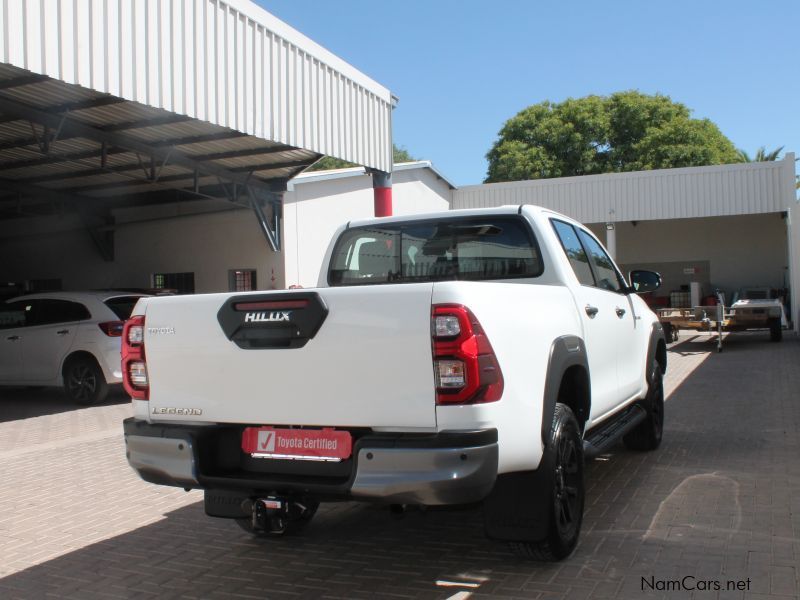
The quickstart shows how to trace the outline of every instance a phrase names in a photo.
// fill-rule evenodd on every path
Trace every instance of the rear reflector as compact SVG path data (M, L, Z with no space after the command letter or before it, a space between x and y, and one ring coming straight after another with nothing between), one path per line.
M133 361L128 364L128 371L131 383L135 386L141 388L148 387L148 380L146 363L142 361Z
M99 328L103 331L104 334L110 337L121 337L123 332L124 322L122 321L112 321L108 322L98 323Z
M143 400L149 400L149 384L145 357L144 334L145 316L137 315L125 322L122 334L122 364L123 386L132 399Z
M432 334L434 375L436 388L436 401L439 405L486 403L500 400L503 394L504 382L502 372L490 342L478 320L472 312L463 305L449 304L433 305L431 326Z
M436 387L444 389L458 389L463 388L466 384L466 374L464 362L459 360L435 360L436 368L435 374L436 378Z

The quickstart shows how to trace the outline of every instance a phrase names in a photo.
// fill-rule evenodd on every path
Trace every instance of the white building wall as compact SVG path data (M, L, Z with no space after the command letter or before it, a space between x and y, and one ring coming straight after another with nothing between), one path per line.
M549 208L586 223L710 217L715 216L780 212L787 209L789 198L786 187L794 187L794 154L788 152L782 161L646 171L466 186L453 191L453 208L474 208L515 204L533 204Z
M34 279L60 279L64 290L73 290L126 287L148 288L153 285L152 276L157 273L194 272L197 293L228 290L228 269L256 269L258 289L278 289L284 286L282 256L270 251L251 210L227 210L222 212L118 224L115 230L115 260L110 262L103 261L86 230L73 228L78 224L63 223L60 231L53 225L49 233L0 239L0 278L15 282Z
M284 225L286 280L288 285L298 284L304 287L313 287L317 285L323 259L333 234L340 225L352 220L371 217L374 213L374 200L371 177L365 175L314 182L304 182L285 195ZM430 169L396 170L393 175L393 215L401 215L449 210L451 191L449 185L434 174Z
M617 240L617 262L624 266L655 266L659 263L700 263L706 261L710 262L710 272L687 277L681 281L664 281L664 290L657 295L666 294L691 280L706 282L727 292L730 300L730 293L742 287L769 287L775 289L789 287L788 251L785 219L776 214L648 221L639 221L635 227L629 222L616 224ZM714 289L705 289L703 293L712 294Z

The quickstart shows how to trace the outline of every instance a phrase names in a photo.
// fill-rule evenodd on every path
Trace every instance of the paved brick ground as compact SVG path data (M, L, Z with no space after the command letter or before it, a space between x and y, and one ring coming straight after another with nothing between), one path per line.
M798 598L800 586L800 342L793 338L771 345L762 333L730 336L721 355L704 336L693 338L671 347L666 428L662 449L652 454L629 453L621 446L588 465L587 513L580 547L569 560L551 566L517 561L502 545L482 538L480 510L412 512L397 520L383 509L348 503L325 506L304 535L290 539L253 540L229 522L204 517L200 494L149 485L136 478L125 463L120 422L131 410L119 394L106 406L75 410L55 391L0 390L0 598L424 598L680 598L715 599ZM668 581L688 577L690 582L742 580L750 591L663 591ZM444 586L445 581L478 586Z

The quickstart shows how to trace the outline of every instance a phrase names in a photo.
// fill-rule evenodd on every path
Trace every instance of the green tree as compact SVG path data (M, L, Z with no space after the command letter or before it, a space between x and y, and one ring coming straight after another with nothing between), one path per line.
M739 156L739 162L761 162L776 161L779 155L782 151L784 147L782 146L768 153L763 145L757 151L754 158L750 157L747 152L741 149L736 150Z
M314 171L336 169L346 168L358 166L357 164L329 156L325 156L305 171ZM393 163L412 162L418 160L411 156L407 150L403 147L399 147L393 143Z
M625 91L606 96L591 96L554 103L547 101L527 107L504 124L495 143L487 154L489 165L486 182L507 181L715 164L739 162L739 154L734 146L710 120L692 118L686 106L660 94L648 95L635 91Z

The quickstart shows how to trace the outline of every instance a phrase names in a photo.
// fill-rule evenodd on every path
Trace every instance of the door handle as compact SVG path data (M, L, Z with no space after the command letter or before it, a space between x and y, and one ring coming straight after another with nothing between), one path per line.
M57 335L61 336L65 335L69 333L69 330L67 329L56 331Z
M600 310L598 308L587 304L585 308L586 313L590 318L594 318Z
M619 307L616 308L616 313L619 318L622 318L625 314L626 313L625 309L623 309Z
M20 339L20 336L16 335L13 335L6 338L9 341L16 341Z

